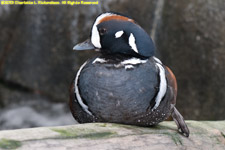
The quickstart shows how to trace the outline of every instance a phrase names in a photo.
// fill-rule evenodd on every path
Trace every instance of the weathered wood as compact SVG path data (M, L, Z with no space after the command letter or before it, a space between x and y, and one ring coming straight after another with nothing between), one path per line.
M225 121L187 121L191 133L189 139L179 134L176 130L176 126L174 122L167 121L151 128L105 123L95 123L74 125L70 126L52 127L33 128L16 130L0 131L0 149L3 150L8 149L31 150L45 150L54 149L65 150L63 149L72 150L95 149L99 150L104 149L127 149L131 150L140 149L156 150L175 149L208 149L225 150Z

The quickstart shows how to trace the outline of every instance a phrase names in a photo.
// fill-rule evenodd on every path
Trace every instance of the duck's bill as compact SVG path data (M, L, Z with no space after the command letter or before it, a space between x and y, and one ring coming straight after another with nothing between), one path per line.
M87 40L74 46L73 49L74 50L92 50L96 49L92 43L90 39L87 39Z

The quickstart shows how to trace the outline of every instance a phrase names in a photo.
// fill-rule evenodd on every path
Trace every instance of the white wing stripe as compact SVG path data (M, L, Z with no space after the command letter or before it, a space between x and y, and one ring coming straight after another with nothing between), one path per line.
M78 85L78 81L80 74L80 73L83 68L87 63L86 61L80 68L77 73L75 80L75 91L76 97L78 101L78 102L84 111L90 115L92 115L92 113L88 110L88 106L84 104L79 92Z

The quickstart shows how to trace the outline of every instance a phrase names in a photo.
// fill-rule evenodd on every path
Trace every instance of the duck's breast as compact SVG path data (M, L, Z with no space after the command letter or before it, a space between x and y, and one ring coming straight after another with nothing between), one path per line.
M145 63L133 66L134 68L127 69L123 66L119 67L113 67L116 66L112 64L94 63L91 59L82 70L80 74L79 79L78 85L80 93L84 102L89 108L92 113L101 118L109 119L117 121L125 119L129 119L130 116L137 116L144 113L149 107L152 99L153 101L158 91L159 81L158 76L158 72L157 68L153 62L149 60Z

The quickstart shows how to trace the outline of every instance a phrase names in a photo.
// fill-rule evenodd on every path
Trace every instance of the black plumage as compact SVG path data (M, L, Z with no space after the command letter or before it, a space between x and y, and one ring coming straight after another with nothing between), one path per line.
M73 115L76 120L81 123L94 122L107 122L118 123L142 126L148 126L155 125L166 119L171 115L176 123L180 132L186 136L189 136L189 131L182 116L175 107L177 92L177 85L175 76L169 68L162 64L160 60L154 57L155 47L151 39L143 29L132 19L122 15L113 13L103 13L102 15L98 16L92 28L91 39L81 44L76 45L73 49L77 50L94 49L100 50L100 55L93 58L84 63L79 70L71 86L70 93L70 108Z

